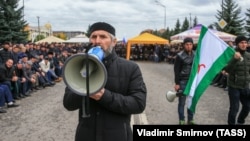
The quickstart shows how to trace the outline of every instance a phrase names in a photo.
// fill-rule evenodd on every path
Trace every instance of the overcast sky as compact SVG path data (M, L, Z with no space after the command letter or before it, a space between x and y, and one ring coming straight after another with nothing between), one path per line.
M185 17L193 19L196 15L198 19L198 23L208 26L210 24L217 21L215 17L217 10L221 10L220 4L223 0L158 0L163 6L157 5L155 0L20 0L20 6L24 5L24 9L25 20L32 26L38 26L38 15L40 24L41 26L49 22L52 26L52 30L56 31L60 30L65 31L82 31L86 32L88 26L95 22L100 21L107 22L113 25L116 29L116 34L119 39L124 37L128 39L137 36L142 30L149 29L160 29L164 27L164 6L166 7L166 27L173 29L178 18L182 24ZM236 0L237 4L241 7L243 13L245 13L247 8L250 6L250 0Z

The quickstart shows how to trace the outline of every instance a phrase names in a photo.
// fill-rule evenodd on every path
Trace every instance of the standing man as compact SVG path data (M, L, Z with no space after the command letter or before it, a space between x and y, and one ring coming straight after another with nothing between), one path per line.
M195 53L193 50L193 42L192 38L185 38L183 42L184 49L178 53L176 59L174 63L175 84L174 88L176 92L181 91L185 92L184 91L186 86L191 72L193 61ZM186 97L185 95L181 95L179 96L178 97L178 108L179 124L182 125L186 124L185 120L184 109L185 109ZM187 109L188 118L186 119L189 121L186 123L191 125L194 124L193 118L194 114L191 110Z
M90 95L90 107L89 105L90 116L83 118L82 115L82 96L80 96L71 91L67 86L65 92L64 99L63 103L65 108L70 111L79 110L79 123L77 127L77 133L76 131L75 141L83 141L81 140L90 141L132 141L133 139L132 131L130 122L132 114L138 114L143 112L146 106L146 97L147 91L146 86L143 79L141 71L138 65L134 62L126 60L117 56L114 48L117 40L115 36L115 28L111 25L107 23L103 22L98 22L93 24L90 28L90 42L95 46L101 46L104 52L104 58L102 61L105 66L107 70L107 82L105 86L99 92Z
M250 108L250 93L249 89L250 75L250 53L246 51L247 49L247 38L244 36L238 35L235 40L236 49L235 47L236 52L234 56L228 64L225 69L225 71L229 73L228 80L228 89L229 101L230 105L228 115L228 121L227 121L229 125L242 124L246 123L245 122L245 118L248 116ZM240 102L242 104L242 108L237 118L237 116L240 106Z

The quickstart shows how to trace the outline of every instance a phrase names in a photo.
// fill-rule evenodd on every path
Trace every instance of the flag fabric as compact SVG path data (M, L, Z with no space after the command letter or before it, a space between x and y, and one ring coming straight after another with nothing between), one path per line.
M233 56L235 52L233 48L231 47L218 37L212 33L209 29L204 26L202 26L198 43L195 56L193 62L191 73L186 87L184 91L184 95L187 95L187 103L188 109L189 109L195 113L197 103L204 92L208 87L214 78L226 65L231 59Z
M125 37L123 37L122 43L125 44L127 43L127 41Z

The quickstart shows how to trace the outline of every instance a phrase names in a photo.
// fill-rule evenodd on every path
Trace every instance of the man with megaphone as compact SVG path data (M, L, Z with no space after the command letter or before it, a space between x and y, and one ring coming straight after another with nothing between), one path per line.
M99 78L100 81L105 81L105 85L97 89L97 92L90 92L88 97L80 94L78 92L71 83L82 86L86 82L81 82L83 75L82 75L85 71L85 67L77 67L82 65L88 59L83 59L79 65L74 66L79 59L69 59L69 65L73 71L78 70L72 74L74 79L68 78L69 72L67 67L63 75L68 75L63 77L66 82L65 95L64 93L63 105L68 111L79 110L79 121L76 132L75 141L128 141L132 141L133 139L132 131L130 123L131 114L138 114L143 112L146 106L146 98L147 90L139 66L134 62L118 57L114 48L116 44L115 29L112 25L104 22L98 22L91 25L89 30L90 42L94 49L97 45L103 50L104 54L103 58L100 63L91 57L91 54L87 55L90 60L89 67L86 69L91 68L89 75L89 86L91 91L91 87L94 87L99 81L93 82L97 74L101 77L105 77L105 71L107 74L107 79L104 80ZM85 106L82 98L89 99L89 109ZM88 116L82 116L87 111ZM96 65L97 66L97 70L101 72L96 73ZM104 70L101 66L104 65ZM91 48L89 51L92 53ZM77 83L74 82L76 79ZM104 75L99 75L103 73Z
M195 53L193 49L193 39L188 37L183 40L183 50L178 53L174 64L175 84L174 88L177 93L180 92L184 92L185 89L191 72L193 61ZM185 111L184 113L185 108L186 98L187 96L182 94L178 96L178 108L179 124L182 125L186 124L185 119ZM194 124L193 117L194 117L194 113L191 110L187 109L187 115L188 115L187 119L187 123L190 124Z

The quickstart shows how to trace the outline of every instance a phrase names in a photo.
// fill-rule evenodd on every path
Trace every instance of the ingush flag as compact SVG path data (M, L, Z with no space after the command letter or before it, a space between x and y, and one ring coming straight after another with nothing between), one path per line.
M195 113L196 106L200 98L204 92L208 87L214 78L226 65L231 59L233 56L235 52L233 48L231 47L218 37L212 33L209 29L204 26L202 26L202 27L199 38L198 45L196 50L196 54L194 58L191 73L185 90L184 91L184 95L188 95L187 104L188 108Z

